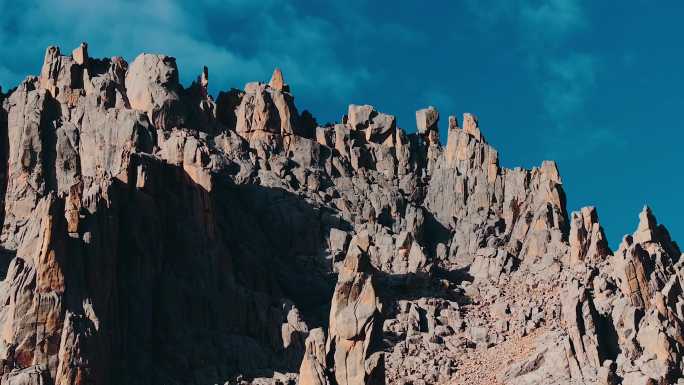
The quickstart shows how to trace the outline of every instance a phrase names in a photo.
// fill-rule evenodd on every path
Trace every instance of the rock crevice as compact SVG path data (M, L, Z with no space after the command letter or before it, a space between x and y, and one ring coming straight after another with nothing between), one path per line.
M365 104L351 104L339 122L320 126L308 111L299 112L291 88L278 68L267 82L249 82L242 89L220 92L215 102L209 91L209 69L204 66L189 87L182 86L174 57L142 53L130 65L120 57L92 59L84 42L67 56L56 47L47 48L39 77L29 76L14 90L0 94L2 232L0 239L0 384L287 384L316 385L478 383L497 384L670 384L682 382L684 339L684 262L681 251L648 207L641 212L635 233L625 236L617 251L609 250L596 208L587 207L569 215L557 163L549 160L531 169L500 167L498 151L485 141L485 122L466 112L461 122L449 115L446 144L440 143L439 113L433 106L416 111L416 132L402 129L395 116Z

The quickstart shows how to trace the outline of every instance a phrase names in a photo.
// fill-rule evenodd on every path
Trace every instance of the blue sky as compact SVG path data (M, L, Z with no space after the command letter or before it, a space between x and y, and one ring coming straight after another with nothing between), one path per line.
M339 120L350 103L370 103L382 111L397 115L399 126L411 131L415 129L414 110L434 104L443 116L440 125L444 139L448 114L476 113L485 137L499 150L503 167L539 165L544 158L558 161L571 211L586 205L596 205L611 246L636 228L638 212L645 203L651 206L660 223L665 223L675 239L684 240L684 173L681 147L684 137L684 51L682 47L684 3L672 0L658 1L659 7L648 1L514 0L468 0L435 2L426 6L424 1L347 1L343 2L252 0L217 0L187 1L157 0L115 1L65 0L60 2L0 0L0 83L5 91L19 82L27 73L38 74L46 45L56 44L68 51L87 40L92 57L119 55L131 60L140 52L161 52L177 57L183 82L189 83L205 64L209 67L211 93L256 80L268 80L275 65L281 67L301 110L308 109L322 122Z

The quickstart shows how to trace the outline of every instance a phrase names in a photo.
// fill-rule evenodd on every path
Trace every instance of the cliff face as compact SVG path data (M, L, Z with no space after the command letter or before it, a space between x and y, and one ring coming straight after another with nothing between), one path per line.
M408 134L397 126L395 117L365 105L350 105L341 123L320 127L308 112L299 112L281 71L276 70L269 83L247 83L243 90L222 91L215 102L207 91L209 75L206 67L188 89L179 84L175 58L141 53L130 65L120 57L92 59L84 43L68 56L49 46L40 76L28 78L7 95L0 93L3 216L0 297L0 384L206 384L229 382L324 384L440 383L563 384L617 383L636 384L674 383L682 374L684 303L682 253L646 207L637 230L614 254L607 245L594 207L568 216L560 175L554 161L530 170L500 168L497 151L486 143L476 116L448 117L447 144L439 144L439 113L431 107L416 112L417 133Z

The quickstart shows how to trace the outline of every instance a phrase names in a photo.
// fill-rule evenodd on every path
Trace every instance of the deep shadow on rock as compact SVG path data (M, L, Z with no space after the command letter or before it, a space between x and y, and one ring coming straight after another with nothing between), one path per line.
M144 187L136 189L136 174L132 171L128 183L114 182L108 192L109 202L98 207L97 212L84 218L79 231L88 234L87 240L69 239L67 257L59 260L67 285L64 311L83 325L73 326L91 330L83 343L82 353L89 352L89 371L93 375L110 377L113 383L220 382L238 374L262 374L267 370L296 371L301 360L304 333L295 336L290 346L285 347L281 331L282 324L287 323L288 307L296 303L308 325L321 325L327 314L334 279L325 269L321 235L311 224L320 221L321 213L290 193L258 186L240 186L218 182L215 190L208 192L198 185L180 168L141 156L132 158L129 171L143 165L146 177ZM98 315L97 326L84 315L83 303L88 303ZM66 232L66 222L61 222L61 231Z
M486 142L477 117L465 112L461 129L455 116L449 116L446 146L439 142L439 113L433 106L416 111L416 134L398 128L396 118L369 105L350 105L340 122L319 126L312 114L300 111L280 69L273 72L270 82L248 82L243 89L220 93L216 103L208 92L209 70L205 66L190 87L181 86L174 57L142 53L130 65L120 57L92 59L84 42L67 56L57 47L47 48L40 77L30 76L8 95L0 93L0 197L2 202L0 256L0 384L117 384L296 383L313 385L458 383L551 384L675 383L681 376L684 334L684 263L680 249L646 206L634 234L626 236L616 252L609 250L595 207L568 215L562 180L556 163L550 160L530 169L500 167L498 151Z

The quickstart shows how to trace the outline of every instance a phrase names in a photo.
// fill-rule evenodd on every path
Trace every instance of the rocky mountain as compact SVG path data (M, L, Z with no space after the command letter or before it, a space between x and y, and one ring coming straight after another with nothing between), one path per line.
M684 260L680 249L646 206L640 214L635 233L625 236L616 252L609 249L595 207L568 214L557 164L548 160L532 170L500 168L497 151L486 142L475 115L448 116L447 144L440 143L440 114L432 106L416 112L416 133L400 129L394 116L367 105L350 105L340 123L320 126L308 111L299 111L282 73L277 69L268 83L254 82L218 94L215 101L208 92L209 73L206 66L189 88L181 86L174 57L141 53L130 65L121 57L90 59L85 43L66 56L56 47L47 48L40 76L29 76L16 88L0 96L2 231L0 238L0 384L272 384L329 385L384 384L610 384L643 385L684 383Z

